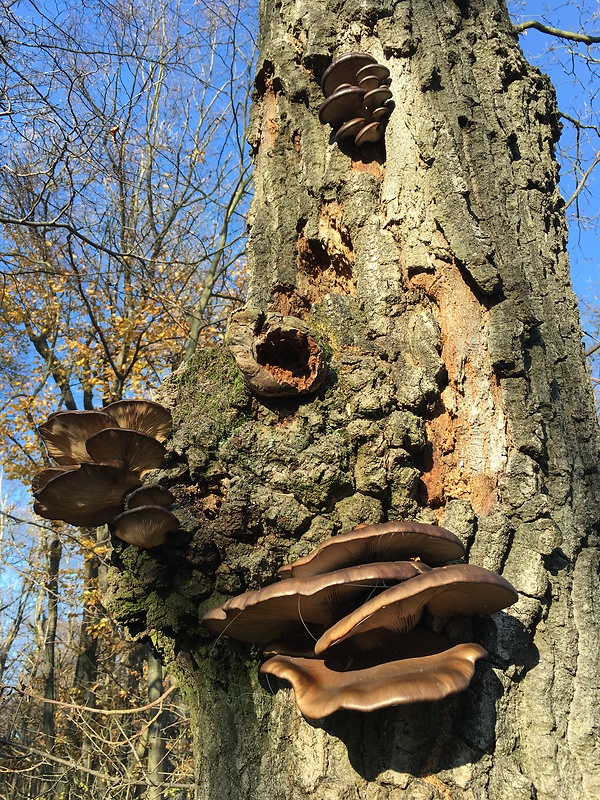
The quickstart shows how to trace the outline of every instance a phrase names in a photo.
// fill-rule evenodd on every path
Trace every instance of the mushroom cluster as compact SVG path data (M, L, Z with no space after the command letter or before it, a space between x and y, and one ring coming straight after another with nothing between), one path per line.
M330 124L338 130L335 136L336 143L348 139L354 139L354 143L359 146L368 142L378 142L382 137L384 124L390 112L388 102L393 95L386 83L389 77L389 69L378 63L374 57L368 54L351 52L340 57L333 62L323 75L321 85L325 98L319 109L319 119L322 124Z
M278 583L231 598L205 615L203 621L209 631L260 645L268 657L259 670L290 682L300 711L308 718L322 718L341 708L365 711L412 702L438 700L467 688L474 673L476 661L487 655L486 649L475 643L456 644L423 625L424 612L443 617L493 613L517 601L517 592L502 576L470 564L442 564L462 558L464 549L458 537L443 528L421 523L401 521L359 527L354 531L328 539L307 556L280 569Z
M175 500L169 491L157 485L141 485L141 478L147 471L159 467L166 452L163 442L170 433L172 422L170 412L157 403L145 400L124 400L109 404L100 411L60 411L53 414L38 429L50 456L59 466L45 469L35 475L32 484L35 512L46 519L63 521L79 527L94 527L109 523L113 534L129 543L146 548L163 544L168 533L177 529L179 521L166 509Z

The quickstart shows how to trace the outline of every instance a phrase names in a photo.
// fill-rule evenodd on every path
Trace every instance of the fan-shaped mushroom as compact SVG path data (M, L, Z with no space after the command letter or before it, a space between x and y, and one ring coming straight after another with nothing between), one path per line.
M340 126L335 137L336 141L340 141L349 138L355 138L365 126L365 117L358 117L349 120Z
M267 645L274 640L291 636L300 631L307 630L316 638L338 618L375 591L397 582L411 579L430 568L415 562L394 562L361 565L307 578L296 578L278 582L259 590L246 593L227 600L222 606L211 609L203 618L204 625L210 630L244 641Z
M356 75L356 81L360 88L367 90L380 86L382 82L388 78L390 74L389 69L383 65L375 63L365 65L365 66L357 70Z
M321 83L322 91L326 98L338 90L344 85L352 85L356 86L358 82L357 75L361 68L376 64L376 59L372 56L365 53L352 52L343 55L334 61L325 71L322 77Z
M372 122L363 127L355 137L355 142L357 146L359 146L368 142L376 142L380 140L382 135L382 127L380 122Z
M108 428L117 428L118 424L111 416L100 411L60 411L51 415L45 423L39 426L38 430L52 459L61 465L70 465L80 463L91 460L84 444L86 440L95 433Z
M260 670L291 682L299 709L308 717L321 718L340 708L368 711L396 704L439 699L466 689L473 675L475 662L487 652L478 644L453 643L418 624L425 608L437 616L492 614L517 600L516 590L500 576L473 565L457 564L432 568L418 558L434 564L458 558L465 552L458 538L445 529L423 523L395 522L360 527L350 533L332 537L304 558L279 570L283 580L258 591L245 593L206 613L203 622L211 631L262 645L269 657ZM382 588L382 576L393 586ZM417 559L409 562L394 561L406 557Z
M353 137L357 146L370 142L379 141L383 135L383 122L389 111L385 103L393 96L387 85L381 85L386 81L390 73L388 68L376 62L375 57L362 53L349 53L334 61L324 74L321 85L326 98L319 108L319 118L322 123L328 123L338 129L335 138L337 143Z
M91 459L98 463L106 463L117 462L123 464L127 470L141 475L145 471L159 467L166 452L165 446L151 436L137 431L120 428L111 428L100 431L89 438L86 442L86 448Z
M282 566L279 571L280 578L301 577L318 574L363 562L394 560L409 558L419 558L432 565L461 558L464 554L464 547L458 538L448 530L434 525L409 521L394 521L385 523L364 526L348 533L338 535L328 539L304 557L290 564Z
M319 655L332 646L358 634L364 634L375 629L384 629L402 633L414 628L426 607L432 614L442 617L494 613L516 602L518 596L511 584L499 575L483 568L465 563L436 568L415 577L408 581L385 590L340 620L323 634L315 646L315 653Z
M162 442L169 436L172 426L172 417L168 410L156 402L145 400L134 399L117 401L106 406L102 411L114 419L119 427L134 430L152 437Z
M319 109L319 121L324 124L328 123L334 126L338 126L347 120L355 118L360 116L364 116L365 112L363 101L365 94L364 90L354 86L351 86L337 91L325 100L321 105Z
M366 108L372 113L375 108L382 107L384 103L392 97L392 91L387 87L380 87L382 86L369 90L371 91L366 92L363 98L363 102Z
M130 544L146 549L158 546L164 543L169 533L175 531L180 526L177 518L162 506L152 505L148 506L141 506L124 512L115 517L110 524L111 532L117 537Z
M31 488L34 495L42 489L49 481L58 476L77 469L79 465L76 464L66 466L46 468L35 474L32 479Z
M158 484L145 484L128 494L127 498L127 508L131 509L143 506L159 506L166 507L172 504L176 499L169 490Z
M471 681L477 660L487 655L487 651L479 645L472 643L455 644L439 637L433 646L430 631L416 631L406 635L400 645L391 652L384 648L374 653L358 654L352 666L342 669L333 661L277 655L262 664L260 671L288 681L293 687L297 705L303 715L310 718L322 718L342 708L363 711L370 711L389 706L417 702L438 700L466 689Z
M83 463L73 469L62 472L49 480L38 490L34 493L34 512L47 519L60 520L76 526L93 527L107 523L121 511L123 497L126 491L139 484L139 479L137 475L118 466L96 463Z

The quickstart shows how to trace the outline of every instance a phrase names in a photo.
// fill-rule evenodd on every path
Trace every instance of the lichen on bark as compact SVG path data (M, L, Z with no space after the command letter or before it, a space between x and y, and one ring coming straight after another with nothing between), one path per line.
M261 45L251 137L257 173L248 256L252 281L247 306L261 313L297 317L314 332L328 353L322 384L308 396L257 398L248 391L224 345L209 349L165 383L162 400L173 409L176 424L168 459L158 477L174 492L181 529L164 547L145 553L116 546L111 607L136 635L151 635L180 679L192 708L201 799L358 798L590 799L600 796L600 756L593 739L600 723L599 633L593 612L598 546L598 433L565 250L566 228L553 151L560 127L549 80L525 63L501 0L455 3L444 0L345 0L314 5L263 0ZM334 534L358 524L407 517L446 525L464 541L469 561L504 574L521 593L516 607L487 619L430 622L458 641L478 641L490 652L467 692L439 703L392 709L365 715L341 711L323 722L308 722L298 715L289 691L258 682L256 653L244 645L212 639L199 623L205 610L225 597L275 580L277 568ZM395 104L383 144L358 149L336 145L318 118L320 76L334 57L350 50L369 52L390 68Z

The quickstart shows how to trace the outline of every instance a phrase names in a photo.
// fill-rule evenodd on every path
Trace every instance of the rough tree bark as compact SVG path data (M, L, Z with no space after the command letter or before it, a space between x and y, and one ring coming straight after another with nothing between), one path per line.
M579 800L600 797L600 683L598 591L598 431L565 249L566 229L553 149L560 131L553 90L546 77L524 61L502 0L322 0L263 0L261 49L251 136L256 163L249 261L253 279L246 309L232 324L231 340L241 349L274 331L259 360L275 378L309 355L309 337L329 359L324 382L314 394L258 400L247 391L226 347L199 354L164 387L176 419L170 461L160 477L176 492L183 532L159 550L143 553L127 547L116 552L110 603L135 634L152 636L183 687L191 707L198 762L198 798L214 800L318 800L547 799ZM297 712L291 691L257 680L258 655L242 644L209 638L199 622L205 610L228 596L272 581L279 565L305 553L326 537L359 524L409 517L445 525L464 540L469 561L504 574L520 592L520 602L505 613L444 626L451 638L481 642L489 651L468 691L439 703L394 708L370 714L340 712L321 722L307 721ZM333 144L330 127L319 124L320 77L333 58L350 51L367 51L390 68L394 103L384 143L357 148ZM298 342L277 315L301 318L313 335Z

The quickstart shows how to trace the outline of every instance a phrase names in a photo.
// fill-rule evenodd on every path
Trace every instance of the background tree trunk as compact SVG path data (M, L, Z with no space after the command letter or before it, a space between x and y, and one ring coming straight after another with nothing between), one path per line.
M554 154L560 126L549 80L525 63L502 1L350 0L312 4L263 0L261 49L251 140L256 153L255 190L249 260L253 279L245 311L231 330L259 334L268 314L301 317L330 358L324 386L308 398L251 399L225 349L200 353L163 388L176 420L170 463L161 477L176 491L183 532L159 552L116 551L110 603L134 632L152 635L178 677L191 707L198 760L198 799L318 800L549 799L579 800L600 797L600 758L597 742L600 703L598 585L598 431L565 249L566 228ZM521 593L517 606L492 617L437 625L457 641L479 641L489 651L468 691L447 700L362 714L342 711L322 721L306 721L295 708L292 693L257 680L258 661L243 644L208 637L199 622L205 610L229 595L272 582L279 565L307 552L326 537L357 525L400 518L442 523L463 539L470 562L503 573ZM318 120L321 75L332 59L349 51L367 51L390 68L394 104L384 144L338 147ZM283 344L265 367L286 367Z
M48 702L44 702L42 724L46 750L51 754L55 750L56 728L55 707L52 702L56 700L56 668L55 657L58 620L58 580L62 548L60 539L52 539L48 542L46 587L47 601L47 616L44 645L43 662L44 696ZM52 791L52 778L54 770L52 764L44 763L42 767L42 794Z

